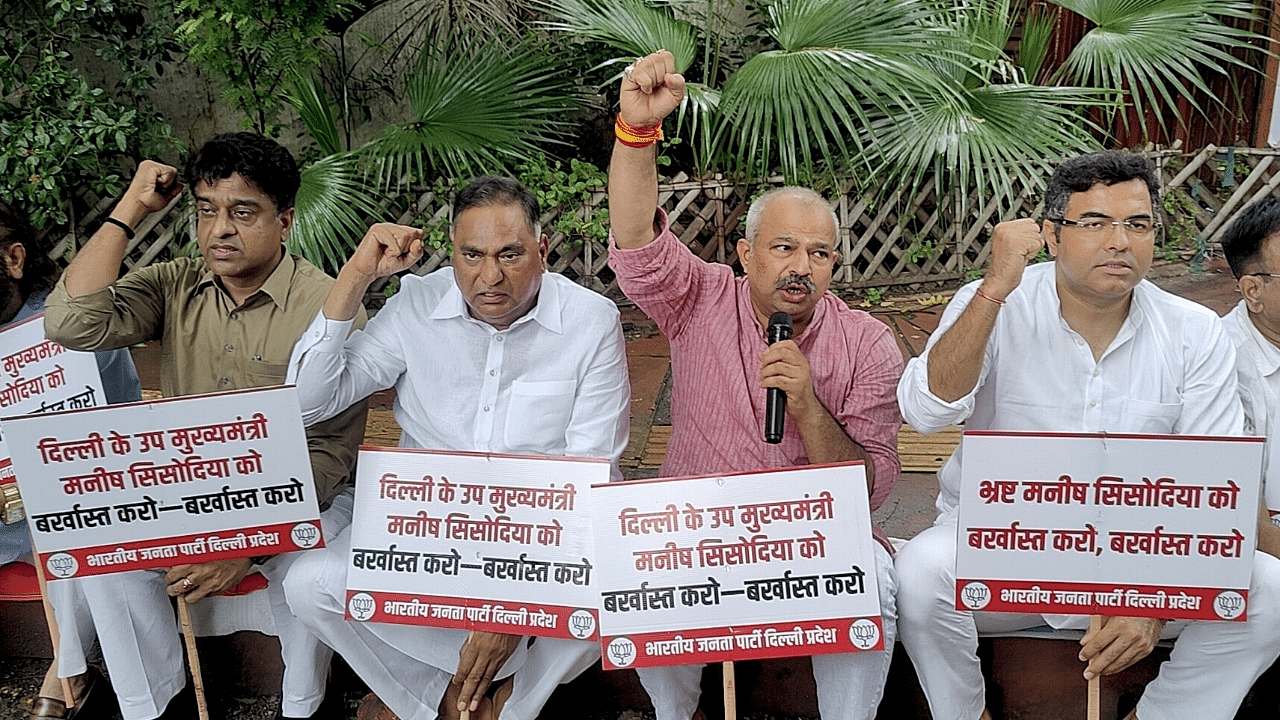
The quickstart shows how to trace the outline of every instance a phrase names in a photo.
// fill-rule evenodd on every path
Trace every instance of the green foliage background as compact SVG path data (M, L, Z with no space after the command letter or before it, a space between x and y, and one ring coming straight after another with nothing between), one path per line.
M88 187L101 196L119 193L128 181L121 175L126 159L159 155L175 149L168 127L145 100L160 62L171 57L174 47L162 28L148 21L146 3L135 0L8 0L0 24L0 198L29 216L36 229L69 224L68 201L79 188ZM109 87L97 86L74 67L71 53L91 52L119 80Z

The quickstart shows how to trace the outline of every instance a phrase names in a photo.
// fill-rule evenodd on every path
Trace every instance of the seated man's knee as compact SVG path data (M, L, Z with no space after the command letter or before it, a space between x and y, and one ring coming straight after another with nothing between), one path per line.
M318 586L325 563L325 550L302 553L290 566L282 581L282 586L286 600L291 612L305 623L321 611L318 599Z
M949 538L945 528L934 527L920 534L899 551L895 559L895 568L897 579L897 608L900 616L931 612L940 588L944 589L953 586L955 551L953 539Z
M1255 552L1249 602L1249 623L1253 626L1255 635L1274 639L1280 632L1280 560L1266 553Z

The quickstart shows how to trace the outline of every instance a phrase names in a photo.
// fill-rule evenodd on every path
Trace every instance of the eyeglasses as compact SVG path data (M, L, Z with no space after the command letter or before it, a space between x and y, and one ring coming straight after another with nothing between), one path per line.
M1280 277L1280 274L1276 274L1263 272L1256 272L1252 273L1242 273L1242 276L1251 276L1269 278L1276 277Z
M1090 218L1078 221L1061 218L1049 220L1057 224L1076 227L1089 234L1098 234L1108 229L1123 227L1126 233L1133 237L1145 237L1151 235L1161 224L1149 219L1112 220L1100 218Z

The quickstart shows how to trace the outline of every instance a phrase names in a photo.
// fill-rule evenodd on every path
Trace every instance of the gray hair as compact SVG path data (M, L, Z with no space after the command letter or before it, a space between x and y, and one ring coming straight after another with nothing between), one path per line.
M472 179L458 194L452 208L450 235L452 238L452 229L456 224L457 217L470 208L476 207L513 205L520 208L536 240L541 237L541 226L539 221L540 209L536 194L513 178L500 176L482 176Z
M808 200L819 205L827 210L832 221L833 233L839 233L839 221L834 210L822 195L808 188L797 186L785 186L768 190L753 201L749 207L745 223L745 239L754 246L757 237L764 208L769 200L779 197L788 197Z

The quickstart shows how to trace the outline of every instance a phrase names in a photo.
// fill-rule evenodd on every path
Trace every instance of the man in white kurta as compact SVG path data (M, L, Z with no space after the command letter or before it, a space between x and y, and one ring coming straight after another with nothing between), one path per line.
M904 418L925 434L962 421L967 429L1229 435L1243 432L1243 415L1236 392L1233 348L1217 316L1207 309L1164 292L1143 279L1151 261L1158 223L1155 178L1145 158L1109 150L1064 162L1049 180L1042 223L1027 219L1001 223L993 232L991 265L983 279L958 290L922 356L909 362L897 393ZM1177 623L1139 618L1104 617L1102 629L1081 639L1084 677L1116 673L1150 653L1158 639L1179 636L1171 657L1128 717L1152 720L1232 718L1253 681L1280 654L1280 560L1255 552L1248 623ZM895 559L899 577L899 636L913 661L935 720L990 718L976 649L979 631L1009 631L1046 623L1059 628L1088 628L1088 617L1017 615L959 611L954 606L956 515L964 447L960 447L939 472L938 517L934 526L911 540ZM1046 246L1056 261L1027 267L1028 260Z
M406 268L421 254L421 231L390 225L375 225L344 268L324 309L295 349L289 375L297 380L304 419L326 417L379 389L396 387L395 417L402 430L401 447L487 452L602 457L613 460L613 476L628 437L630 391L618 311L612 302L546 269L547 239L538 232L536 200L529 191L510 179L481 178L462 190L454 204L453 266L422 277L406 274L399 291L365 329L346 339L349 318L372 279ZM493 710L482 699L490 682L515 674L511 684L499 688L494 701L506 720L533 720L557 685L578 675L597 659L596 643L538 637L530 647L527 638L447 629L343 621L349 534L344 533L323 551L314 552L293 568L285 585L290 604L302 621L342 655L389 709L403 720L455 716L460 706L485 715Z
M1280 335L1280 200L1267 198L1245 208L1235 217L1222 238L1223 251L1237 281L1242 300L1223 318L1227 333L1235 345L1240 396L1244 407L1246 431L1266 438L1263 466L1263 519L1259 527L1258 548L1280 558L1280 454L1274 450L1280 427Z

